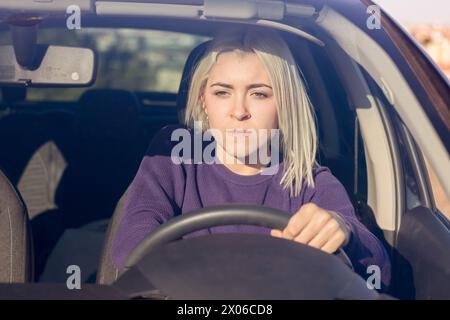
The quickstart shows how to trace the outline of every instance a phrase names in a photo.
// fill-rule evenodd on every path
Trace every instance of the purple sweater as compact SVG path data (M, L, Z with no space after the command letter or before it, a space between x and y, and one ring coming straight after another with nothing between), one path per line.
M289 197L289 189L283 189L279 182L283 174L282 165L275 175L261 175L243 176L232 172L222 164L174 164L171 158L172 147L178 143L170 140L171 134L176 126L166 126L156 134L145 155L129 191L115 237L112 244L112 258L115 266L121 269L132 250L150 233L160 225L174 216L186 213L204 207L234 203L262 205L282 210L293 214L305 203L312 202L325 209L338 213L350 226L351 234L349 243L343 248L350 258L357 272L365 278L371 275L366 273L368 265L378 265L381 270L383 284L387 286L390 281L390 263L387 253L377 238L360 223L355 215L353 207L343 186L326 167L316 166L313 171L315 188L307 187L304 180L300 194L296 197ZM270 229L257 226L220 226L198 231L188 236L220 232L238 232L270 234Z

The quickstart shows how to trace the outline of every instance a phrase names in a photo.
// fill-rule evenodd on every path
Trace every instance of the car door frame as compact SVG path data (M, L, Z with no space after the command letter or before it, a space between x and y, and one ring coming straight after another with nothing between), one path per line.
M390 120L396 132L397 145L402 140L410 164L400 161L401 166L395 169L402 172L403 177L414 177L418 195L419 201L416 205L409 205L406 198L407 186L404 180L401 186L404 197L403 211L398 218L394 241L393 268L393 286L392 291L395 296L406 299L450 299L450 243L450 222L439 212L434 201L431 183L425 163L424 154L416 142L407 126L396 112L390 109ZM435 64L410 36L403 31L387 14L382 21L382 27L399 52L402 58L414 76L414 81L409 82L448 154L450 143L448 127L450 120L446 115L449 111L445 101L450 101L449 82ZM361 0L367 6L373 5L373 1ZM396 150L401 153L397 146Z
M449 133L450 121L448 106L444 101L450 101L449 82L426 54L417 44L398 24L382 11L381 28L377 30L367 30L367 8L376 4L369 0L361 0L352 2L330 1L326 4L333 10L334 23L339 15L346 18L349 22L342 30L355 32L338 41L342 45L346 45L346 38L351 45L352 37L356 35L355 27L350 27L350 21L359 31L359 38L365 32L365 43L361 45L360 50L365 45L378 45L392 62L399 75L398 79L403 82L399 85L411 98L404 100L400 106L394 104L393 97L389 95L389 83L378 91L372 87L370 91L377 100L382 116L392 156L395 179L396 204L395 229L392 233L385 232L392 247L392 276L391 293L396 297L408 299L450 299L450 254L450 229L444 218L437 210L432 197L432 192L423 157L426 155L437 174L448 195L450 191L447 175L450 170L448 158L450 143ZM406 200L405 175L414 176L418 190L419 201L415 207L408 206ZM411 164L409 168L410 172L406 172L399 146L402 142L406 147L407 158ZM414 113L407 113L405 101L415 100ZM333 30L329 20L327 24L321 23L328 31ZM381 63L367 66L370 73ZM359 59L360 68L364 68L364 59ZM346 51L355 58L358 52ZM393 81L392 74L387 74L388 80ZM424 115L423 122L417 115ZM389 96L383 103L385 93Z
M450 239L450 224L436 207L429 176L427 171L423 154L406 125L401 121L401 117L394 116L393 123L397 130L398 138L403 140L410 163L409 169L402 161L403 176L414 175L419 196L420 205L410 207L406 201L404 211L399 218L399 223L395 240L395 249L397 253L394 257L395 261L394 278L399 281L393 283L396 295L402 298L429 299L450 299ZM383 27L385 31L399 50L415 75L420 85L412 87L417 96L421 95L428 103L421 103L424 110L448 152L450 143L448 129L450 120L443 115L449 111L445 101L450 101L450 93L448 81L443 74L411 37L404 33L398 25L389 17L385 17ZM405 283L401 281L407 279L411 275L413 283ZM371 1L361 0L370 5ZM404 183L403 187L405 192L407 187ZM414 171L408 173L406 170Z

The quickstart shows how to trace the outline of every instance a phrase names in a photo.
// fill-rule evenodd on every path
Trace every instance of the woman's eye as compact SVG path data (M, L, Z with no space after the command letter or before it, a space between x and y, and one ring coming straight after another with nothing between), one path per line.
M217 91L213 93L215 94L213 95L220 96L225 96L229 93L225 91Z
M268 97L267 94L260 92L254 92L252 95L256 96L258 98L266 98Z

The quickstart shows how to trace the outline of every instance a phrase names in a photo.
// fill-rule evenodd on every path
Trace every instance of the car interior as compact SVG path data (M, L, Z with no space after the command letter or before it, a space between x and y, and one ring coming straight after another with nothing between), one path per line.
M70 37L69 43L78 45L74 39L83 40L83 34L97 28L110 33L118 47L123 38L114 36L114 30L125 29L160 32L160 40L170 34L182 34L191 37L182 67L177 69L176 92L163 91L145 91L110 85L106 82L77 91L77 99L30 99L30 95L43 91L53 91L56 97L60 88L32 88L5 86L1 87L0 118L0 170L1 209L8 208L8 215L1 215L0 226L0 245L0 257L0 282L64 282L67 276L65 266L75 263L83 267L83 282L92 283L111 284L118 278L118 271L112 266L110 247L125 199L127 190L134 177L147 147L155 133L165 125L181 123L186 102L190 76L211 38L220 30L236 22L151 18L126 19L105 17L92 19L88 17L84 20L85 28L76 31L79 37ZM394 256L395 231L398 227L395 166L400 161L389 148L390 137L385 128L387 122L394 133L398 117L390 104L386 87L382 88L363 67L365 61L358 61L338 45L338 37L333 38L329 23L325 18L321 28L311 22L291 23L311 37L281 28L280 33L289 45L305 80L317 119L319 135L318 163L329 168L345 187L361 220L385 245L390 255ZM56 19L41 22L42 34L75 32L63 30L64 21ZM394 293L401 297L413 297L415 289L404 284L412 281L408 273L404 271L404 279L395 280L403 289ZM411 184L410 202L419 202L414 180ZM143 52L135 51L120 62L125 66ZM114 69L100 68L97 78ZM9 30L3 24L0 33L7 35Z
M206 41L193 48L182 71L178 94L144 92L133 92L123 89L100 88L93 89L87 88L76 102L62 102L47 101L29 102L26 98L26 88L2 88L3 93L2 110L8 110L9 114L1 118L1 135L12 139L2 139L0 148L2 149L1 165L10 180L19 190L26 203L32 224L36 229L43 225L51 225L60 230L82 228L90 223L111 217L120 199L133 179L146 148L156 132L165 125L179 123L187 99L188 79L206 46ZM353 189L352 164L354 115L345 105L345 98L335 75L328 70L328 78L317 77L315 68L322 68L322 75L331 65L328 57L305 40L295 44L302 56L296 56L300 67L310 87L310 94L314 105L319 106L324 110L316 110L321 135L319 162L329 167L352 195ZM48 248L53 248L61 235L51 232L34 247L44 248L36 253L37 275L41 273L40 261L49 255ZM330 101L339 101L340 110L331 109ZM289 41L295 43L295 37Z

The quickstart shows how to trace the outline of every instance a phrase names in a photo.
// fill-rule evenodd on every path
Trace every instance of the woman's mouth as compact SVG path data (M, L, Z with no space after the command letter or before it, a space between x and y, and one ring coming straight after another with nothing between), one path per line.
M241 136L239 137L245 136L243 137L250 136L254 133L254 130L250 129L226 129L226 133L229 135L236 136Z

